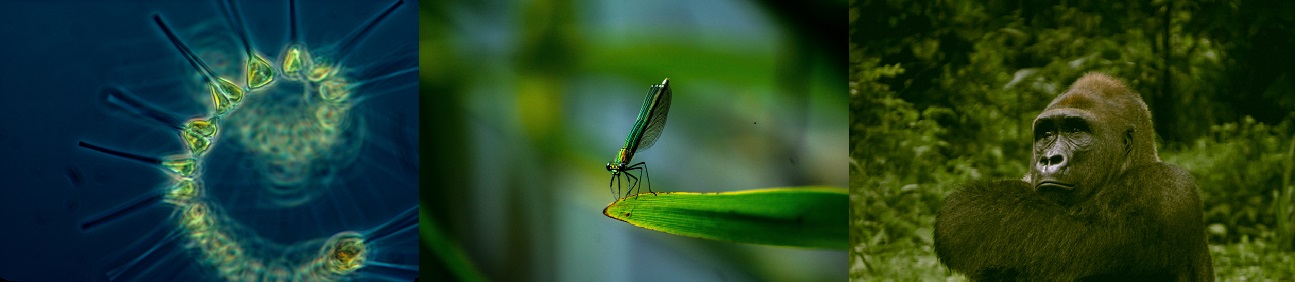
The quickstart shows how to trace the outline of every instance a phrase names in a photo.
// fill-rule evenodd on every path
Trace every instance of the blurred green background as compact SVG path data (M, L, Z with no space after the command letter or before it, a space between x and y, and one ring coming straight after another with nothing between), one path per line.
M793 185L848 185L846 87L845 42L824 40L815 33L839 34L845 31L837 15L846 8L846 1L822 1L792 4L742 1L537 1L423 1L420 16L420 80L422 125L421 218L423 278L430 279L474 277L504 281L810 281L843 279L847 269L846 252L739 244L683 237L645 230L602 216L602 209L615 199L608 189L610 174L604 167L622 146L650 85L669 77L674 95L668 123L656 145L633 158L647 163L654 191L720 192Z
M1191 171L1201 191L1215 273L1223 281L1250 279L1295 280L1295 207L1292 203L1295 145L1291 123L1295 116L1295 30L1295 3L1288 1L1096 1L1054 4L1032 1L850 1L850 133L852 210L850 276L855 279L944 280L951 275L937 260L931 248L933 221L944 196L961 184L977 178L1020 178L1028 169L1031 121L1052 99L1086 71L1103 71L1121 79L1141 94L1152 112L1161 160Z

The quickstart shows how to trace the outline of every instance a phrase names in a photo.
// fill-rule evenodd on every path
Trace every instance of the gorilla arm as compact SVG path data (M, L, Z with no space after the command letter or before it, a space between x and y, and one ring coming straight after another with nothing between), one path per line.
M1214 281L1214 272L1212 268L1212 261L1205 236L1205 227L1202 202L1199 197L1198 189L1188 172L1175 166L1161 163L1159 168L1139 170L1134 178L1151 179L1163 182L1166 188L1158 190L1164 200L1159 202L1160 217L1165 219L1164 238L1158 238L1171 243L1168 247L1181 250L1172 254L1184 256L1175 260L1180 262L1175 271L1178 281Z
M1028 183L1017 180L977 181L948 196L937 216L935 231L935 249L938 257L953 270L963 273L976 280L990 279L1069 280L1107 276L1127 278L1179 278L1212 280L1208 252L1205 246L1201 206L1192 180L1183 170L1164 163L1153 163L1130 169L1123 175L1097 190L1091 199L1069 206L1063 206L1044 199ZM1181 262L1190 255L1191 265Z

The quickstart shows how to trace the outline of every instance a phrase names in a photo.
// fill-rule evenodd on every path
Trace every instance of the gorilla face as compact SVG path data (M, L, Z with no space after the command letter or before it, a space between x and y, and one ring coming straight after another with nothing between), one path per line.
M1087 200L1110 180L1119 176L1132 167L1160 162L1155 149L1150 113L1137 93L1130 90L1118 80L1099 73L1084 76L1054 100L1034 121L1034 149L1030 172L1025 178L1037 193L1053 202L1067 206Z
M1089 198L1095 190L1113 176L1111 172L1120 170L1117 164L1122 163L1124 155L1118 153L1128 147L1128 142L1115 133L1120 131L1118 127L1096 118L1092 112L1083 109L1069 108L1058 108L1045 111L1036 118L1034 125L1034 147L1032 168L1030 180L1034 190L1045 198L1055 203L1068 206Z

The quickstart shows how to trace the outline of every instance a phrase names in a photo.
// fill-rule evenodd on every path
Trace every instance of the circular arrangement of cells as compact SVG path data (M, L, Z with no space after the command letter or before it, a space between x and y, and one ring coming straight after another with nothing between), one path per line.
M417 92L416 6L400 1L385 4L367 3L348 12L372 11L369 17L350 21L350 30L334 30L338 20L312 14L340 8L324 3L245 3L229 0L215 2L207 21L195 23L157 11L149 16L161 44L169 45L170 53L155 54L165 63L143 64L132 69L180 70L164 83L144 83L142 78L107 84L98 96L114 115L168 131L182 150L158 155L131 150L129 146L90 136L77 143L86 150L155 167L167 177L152 193L85 216L79 225L83 232L94 234L123 228L125 220L158 209L170 210L167 219L97 267L106 280L205 280L272 281L409 280L417 274L417 127L416 110ZM196 104L197 114L160 105ZM154 101L160 92L173 93L179 101ZM283 28L278 32L261 32L276 24ZM178 260L183 267L157 267Z

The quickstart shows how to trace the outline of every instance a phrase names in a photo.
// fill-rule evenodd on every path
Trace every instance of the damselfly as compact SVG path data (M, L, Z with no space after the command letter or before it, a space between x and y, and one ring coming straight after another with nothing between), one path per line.
M663 129L670 109L672 92L669 84L669 80L667 77L662 83L652 85L645 99L635 122L623 146L617 154L614 161L606 165L606 169L611 172L612 176L609 190L614 182L617 188L615 195L620 198L621 183L617 181L622 173L630 178L629 183L629 189L624 196L628 196L640 184L639 177L630 173L630 171L639 170L646 174L646 165L644 161L629 165L635 153L650 148L660 136ZM650 188L650 176L648 182L649 192L655 194Z

